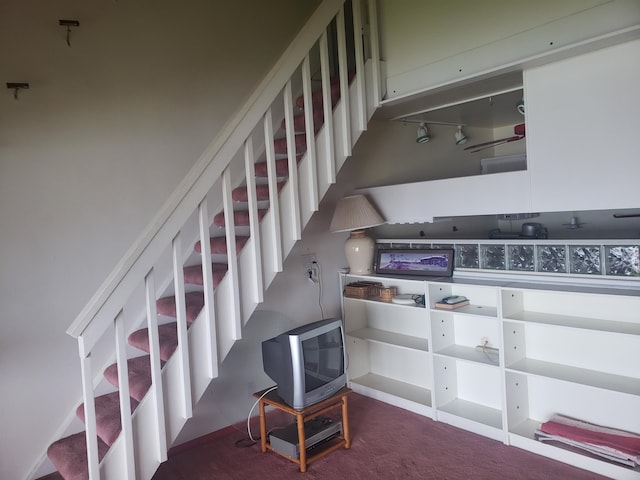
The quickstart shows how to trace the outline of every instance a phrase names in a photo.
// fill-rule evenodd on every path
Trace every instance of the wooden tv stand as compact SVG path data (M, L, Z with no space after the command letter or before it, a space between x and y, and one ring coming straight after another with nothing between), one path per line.
M253 394L259 401L261 448L263 453L270 449L282 456L298 464L301 472L306 472L308 464L343 446L346 450L350 448L350 436L348 418L347 396L351 393L351 389L345 387L331 397L301 410L297 410L284 403L275 389L265 395L266 389ZM267 436L265 409L266 404L288 413L296 417L299 447L299 459L283 455L272 449ZM331 445L308 457L306 451L304 426L305 422L321 415L341 405L343 434L337 437L337 441Z

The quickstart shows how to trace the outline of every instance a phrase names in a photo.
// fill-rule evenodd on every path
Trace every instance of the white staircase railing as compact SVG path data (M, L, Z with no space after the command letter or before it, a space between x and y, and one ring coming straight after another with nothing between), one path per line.
M138 241L132 247L66 332L78 340L81 363L88 466L90 479L149 479L167 455L167 448L173 442L236 340L277 273L325 194L380 101L381 96L375 0L354 0L346 5L353 11L353 27L345 26L345 18L349 16L343 0L324 0L249 100L211 144ZM118 366L122 431L103 458L99 459L95 407L96 392L104 389L101 371L115 360ZM151 365L151 387L133 413L130 407L127 361L132 352L125 339L145 321L149 332L149 350ZM156 302L160 296L175 296L178 348L163 366L161 361ZM195 288L184 283L184 266L202 264L204 305L196 320L189 326L185 295ZM210 237L222 232L227 246L227 273L214 289L212 260L221 255L211 251ZM232 189L244 183L247 187L248 228L235 225ZM270 208L259 221L262 202L256 195L256 161L266 161ZM279 191L277 171L282 169L273 138L283 134L279 120L285 118L287 182ZM305 146L296 145L294 91L303 94ZM313 93L315 80L322 91L323 126L318 130L314 124ZM212 226L213 214L224 211L224 229ZM333 108L332 90L336 77L340 88L339 99ZM235 254L240 234L249 237L243 248ZM194 243L200 242L200 254L194 251ZM363 28L364 17L368 18L368 28Z

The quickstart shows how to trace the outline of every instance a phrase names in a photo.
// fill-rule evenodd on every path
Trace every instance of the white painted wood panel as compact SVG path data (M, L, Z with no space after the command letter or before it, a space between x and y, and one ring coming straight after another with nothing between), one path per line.
M484 175L471 176L362 189L358 192L366 194L372 199L382 216L390 223L415 223L432 222L435 217L441 217L465 215L480 215L502 213L529 212L531 208L529 177L528 171L518 171Z
M534 211L568 211L633 208L640 206L640 154L637 143L637 134L640 129L640 117L637 112L640 105L640 39L630 42L524 71L527 135L527 153L532 186L532 206Z

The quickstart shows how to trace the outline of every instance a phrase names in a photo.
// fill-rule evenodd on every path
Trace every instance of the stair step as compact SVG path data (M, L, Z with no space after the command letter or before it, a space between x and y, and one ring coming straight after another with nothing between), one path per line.
M237 202L248 202L248 193L246 184L238 187L232 191L232 199ZM267 184L256 185L256 197L258 201L264 201L269 200L269 188ZM277 185L278 192L280 192L284 186L286 182L278 182Z
M224 236L216 236L210 238L210 249L212 254L227 254L226 237ZM246 236L235 236L236 244L236 255L240 252L250 237ZM194 245L194 250L199 253L201 253L201 242L199 241Z
M186 284L193 285L204 285L202 265L194 265L184 268L184 280ZM220 283L227 271L228 267L227 263L212 263L213 277L213 283L214 289Z
M296 154L301 154L305 152L307 147L306 142L306 134L300 133L295 135L295 144ZM286 137L274 139L274 150L276 154L288 154L287 141Z
M51 444L47 451L48 458L65 480L88 480L86 441L85 431L61 439ZM130 345L147 354L128 359L127 363L131 408L133 412L151 387L151 370L148 328L143 328L132 333L128 339ZM101 461L122 430L120 408L119 391L95 397L98 456ZM176 349L178 344L176 322L169 322L158 326L161 362L167 362ZM298 163L306 151L307 143L304 113L293 116L293 124L296 159ZM187 323L193 323L204 306L204 294L200 292L188 292L185 296ZM319 131L324 122L323 94L320 89L311 93L315 134ZM157 299L158 314L176 318L176 304L174 295ZM203 285L203 275L201 265L184 267L185 283L191 285ZM212 254L229 254L225 236L214 236L209 239ZM115 387L119 387L117 364L112 364L104 370L104 378ZM288 158L277 158L275 163L276 177L285 178L289 175ZM222 263L212 263L214 287L218 285L226 273L228 266ZM330 80L330 96L333 109L340 97L339 77L335 76ZM276 138L273 144L275 153L280 156L288 154L287 138ZM234 188L232 199L237 202L248 202L247 187ZM261 184L256 187L256 199L267 202L270 198L268 185ZM234 221L237 226L248 226L248 211L234 211ZM266 162L255 163L254 170L257 177L268 177ZM234 241L237 255L250 238L246 236L237 236ZM214 224L224 228L224 211L214 216ZM83 403L76 410L77 416L84 422L85 411ZM305 108L304 96L299 96L294 103L300 108ZM259 208L259 220L263 219L268 210ZM197 242L194 246L195 252L201 252L201 243ZM354 77L354 72L349 72L349 84ZM286 182L278 182L279 192ZM286 130L286 121L282 120L281 127Z
M193 323L204 306L204 296L203 292L189 292L185 294L186 310L186 322ZM167 297L163 297L157 300L156 305L158 314L176 318L177 316L175 300L175 296L169 296Z
M276 177L288 177L288 158L283 159L278 159L275 161L276 171ZM268 171L266 162L261 162L255 164L254 170L257 177L261 177L265 178L268 177ZM296 158L297 163L299 163L302 157L299 153Z
M336 105L337 101L340 97L340 79L337 75L330 78L330 88L332 104L332 108ZM318 105L322 109L322 101L323 93L321 88L312 92L312 103L315 109ZM304 96L299 96L295 103L297 107L304 108ZM355 76L355 71L348 71L348 81L349 85Z
M321 107L321 105L319 106L314 105L313 113L314 129L316 135L324 123L324 113ZM294 116L293 123L295 132L298 133L306 132L305 126L306 124L305 114L303 113ZM283 119L281 123L281 127L284 131L286 128L286 119Z
M151 386L151 364L149 355L143 355L143 356L131 358L127 360L129 382L130 396L139 402L142 400ZM111 364L104 372L104 378L117 388L119 388L117 364Z
M159 344L160 350L160 357L163 362L167 362L176 349L178 344L177 327L177 322L171 322L169 323L158 325ZM131 333L128 339L128 343L132 346L147 353L150 353L148 330L148 328L144 328Z
M86 441L86 432L81 432L58 440L49 446L46 454L56 469L62 476L66 480L89 480ZM98 438L98 454L99 460L103 459L109 449L108 445Z
M96 422L97 434L102 441L110 447L121 432L121 417L119 399L119 392L115 391L95 398ZM80 420L85 421L84 404L82 404L76 409L76 414ZM131 411L133 412L138 405L136 399L130 398Z
M249 212L244 210L240 210L238 211L234 211L234 222L235 226L249 226ZM225 217L224 212L221 212L214 216L213 224L219 227L225 227ZM267 209L258 209L258 215L259 221L263 219L267 212Z

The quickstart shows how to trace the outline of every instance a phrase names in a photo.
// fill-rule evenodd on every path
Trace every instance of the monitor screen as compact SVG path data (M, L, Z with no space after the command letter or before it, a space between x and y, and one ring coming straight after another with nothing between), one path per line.
M344 371L344 360L341 329L338 328L312 338L302 341L305 371L305 391L309 392L339 377Z

